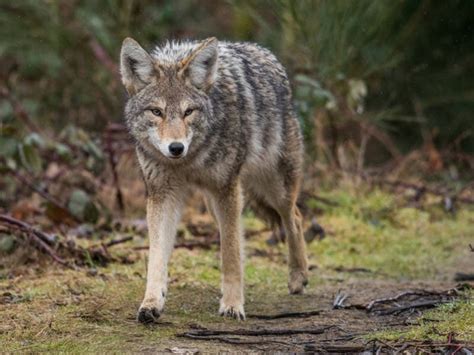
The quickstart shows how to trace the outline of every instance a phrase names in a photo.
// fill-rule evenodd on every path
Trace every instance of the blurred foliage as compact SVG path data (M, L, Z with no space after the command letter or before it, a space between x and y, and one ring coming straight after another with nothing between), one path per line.
M26 0L17 3L3 0L0 4L0 54L2 65L1 74L23 105L36 121L60 128L70 123L91 129L100 129L109 121L120 121L124 95L117 77L116 64L122 38L131 35L149 46L169 38L216 36L223 38L259 41L277 52L295 76L297 105L308 125L312 126L311 116L315 107L324 104L335 112L338 120L346 120L350 112L372 121L383 121L384 127L399 138L399 143L404 149L412 148L421 142L420 124L430 132L434 130L437 143L442 146L451 143L462 134L466 135L460 144L467 151L474 151L474 140L466 134L474 108L474 88L468 74L474 66L472 52L474 41L472 20L474 2L460 0L448 2L415 0L411 1L334 1L314 0L288 1L236 0L228 2L200 1L82 1ZM0 110L3 123L11 114L3 103ZM417 104L420 112L414 112Z
M314 108L326 104L336 122L343 123L352 119L364 120L377 125L396 139L397 146L404 152L419 146L429 138L433 138L437 147L444 148L455 144L460 151L472 153L474 149L471 120L474 112L474 85L468 74L474 68L474 27L472 23L474 3L469 1L375 1L313 0L291 1L249 1L243 0L236 3L248 7L254 19L271 7L274 15L261 28L258 39L264 43L269 43L278 51L293 73L300 74L296 78L296 98L299 111L309 128L309 138L313 139L311 129L314 123Z
M140 1L122 0L91 1L29 0L15 2L0 0L0 158L4 169L23 169L34 176L41 176L52 159L84 168L97 176L104 170L104 155L99 135L110 122L120 122L125 94L119 79L117 60L122 39L131 35L148 48L169 38L201 38L213 35L221 39L255 41L272 49L288 68L295 90L295 104L303 124L309 156L314 161L343 167L348 156L361 167L385 162L416 149L429 147L426 154L470 169L474 144L471 121L474 111L474 85L471 76L474 66L474 26L472 22L474 2L465 0L442 1L300 0L242 0L216 1L181 0ZM430 164L440 168L444 164Z

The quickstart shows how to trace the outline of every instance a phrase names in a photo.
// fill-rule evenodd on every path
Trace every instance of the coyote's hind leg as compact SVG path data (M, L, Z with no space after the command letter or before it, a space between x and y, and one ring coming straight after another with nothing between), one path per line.
M308 282L308 265L305 241L303 236L302 221L301 215L298 208L294 202L293 206L288 210L281 213L282 221L286 232L289 251L289 277L288 286L290 294L298 294L303 293L304 289Z
M291 294L297 294L302 293L308 281L308 262L306 252L306 245L303 234L302 221L301 214L296 204L299 187L298 179L295 177L286 180L281 178L276 174L273 180L267 180L266 186L261 186L260 190L265 192L266 203L273 208L278 213L281 224L284 228L288 245L289 255L289 277L288 286Z

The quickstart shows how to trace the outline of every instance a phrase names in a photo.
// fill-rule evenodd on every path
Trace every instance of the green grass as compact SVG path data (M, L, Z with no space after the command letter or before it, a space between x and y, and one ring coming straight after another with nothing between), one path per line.
M321 267L365 267L388 277L401 279L436 278L443 274L447 264L451 264L460 255L469 253L468 244L473 242L474 228L474 215L471 208L464 207L454 216L443 211L437 202L428 203L426 208L422 210L408 206L404 198L397 200L391 195L378 191L367 194L363 192L338 192L329 196L341 205L336 208L330 207L319 221L328 230L328 237L319 243L313 243L309 249L313 260Z
M385 331L371 335L370 337L374 338L398 341L405 340L424 340L428 339L436 341L446 341L448 334L452 334L454 338L460 341L474 341L474 293L470 292L466 296L465 300L442 305L433 310L425 312L422 317L418 320L419 324L403 330L395 331L391 330Z
M197 323L212 327L235 322L218 317L220 271L218 249L204 250L176 249L170 267L169 295L162 324L146 328L135 321L135 315L145 288L145 253L141 255L133 265L114 264L98 270L98 276L89 276L86 270L63 270L52 264L41 271L24 270L23 277L0 279L0 295L10 293L19 296L14 303L3 302L0 308L0 343L4 345L1 351L57 351L80 352L117 351L125 352L163 349L177 341L175 335ZM375 271L369 274L355 274L337 273L337 277L344 281L349 279L420 280L427 282L451 279L459 261L469 258L468 244L474 234L474 216L469 208L460 209L456 216L445 213L432 200L423 211L406 205L405 200L380 191L370 192L347 189L320 193L338 202L339 207L313 206L325 210L318 220L326 229L328 235L323 241L309 244L310 263L319 267L310 276L311 293L327 287L341 287L330 278L336 274L334 267L363 267ZM286 245L266 246L267 234L248 239L246 248L247 256L245 271L247 313L274 313L294 301L287 293ZM418 325L398 331L385 331L374 336L390 339L439 339L452 331L465 340L473 340L474 309L471 292L466 300L440 307L424 314ZM245 217L245 225L249 228L262 228L249 212ZM125 253L129 245L116 246L116 253ZM256 250L265 251L265 256L255 256ZM205 351L207 344L202 344L200 350ZM301 299L303 309L305 299Z

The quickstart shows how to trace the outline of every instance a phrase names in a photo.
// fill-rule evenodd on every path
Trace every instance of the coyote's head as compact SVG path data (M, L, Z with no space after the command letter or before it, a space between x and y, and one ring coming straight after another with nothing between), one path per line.
M197 149L204 144L205 135L212 109L207 95L217 76L218 42L214 37L200 42L178 43L169 43L151 53L146 52L136 41L130 38L126 38L123 43L121 51L121 62L120 66L122 81L130 97L126 107L126 119L128 127L138 144L157 157L177 163Z

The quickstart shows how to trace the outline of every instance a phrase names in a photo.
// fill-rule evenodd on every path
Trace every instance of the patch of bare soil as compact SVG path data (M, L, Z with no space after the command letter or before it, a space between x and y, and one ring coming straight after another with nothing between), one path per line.
M401 330L416 323L422 311L456 299L463 287L469 287L446 282L413 282L361 281L346 283L342 289L332 286L327 286L306 294L294 297L271 306L271 312L265 312L269 305L255 303L248 305L247 321L233 324L208 324L204 326L196 324L189 324L189 329L177 335L176 341L172 341L160 350L169 350L173 352L242 351L263 351L345 353L360 353L366 351L377 353L392 353L397 351L424 352L440 351L450 353L472 349L474 344L458 343L453 337L447 338L445 342L412 342L403 340L388 342L370 338L370 334L384 330Z

